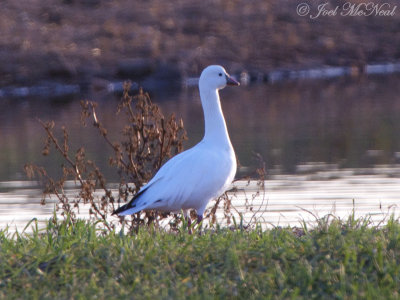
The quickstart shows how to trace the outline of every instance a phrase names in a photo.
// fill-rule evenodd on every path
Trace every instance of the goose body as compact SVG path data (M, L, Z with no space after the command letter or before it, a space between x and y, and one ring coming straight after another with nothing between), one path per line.
M205 123L205 133L203 139L195 146L175 156L165 163L148 183L140 189L130 202L120 207L113 213L121 216L133 214L143 210L149 210L153 209L161 211L172 212L183 210L186 216L188 209L195 209L200 220L209 201L221 195L231 184L236 173L236 157L228 133L220 102L218 90L223 88L227 85L240 85L231 78L221 66L208 66L201 74L199 84L200 96L204 113Z

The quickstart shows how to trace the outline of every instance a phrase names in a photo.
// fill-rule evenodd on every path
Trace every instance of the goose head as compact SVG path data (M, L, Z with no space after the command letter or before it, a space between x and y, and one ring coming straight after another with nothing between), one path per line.
M217 89L215 90L223 89L226 85L239 86L240 84L229 75L222 66L215 65L211 65L211 66L206 67L201 74L200 78L199 83L200 88L205 87L203 88L212 89Z

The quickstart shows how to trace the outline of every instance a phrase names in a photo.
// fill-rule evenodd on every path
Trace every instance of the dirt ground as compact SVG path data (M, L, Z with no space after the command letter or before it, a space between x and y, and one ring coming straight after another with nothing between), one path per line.
M243 70L267 72L274 69L291 68L308 68L325 65L336 66L360 66L369 63L397 61L400 57L400 8L396 8L391 16L341 16L340 12L347 1L329 1L326 7L332 10L338 5L340 11L334 16L308 17L317 14L319 6L327 1L308 0L311 10L309 15L300 17L296 10L300 1L250 0L182 0L172 1L156 0L142 1L120 0L37 0L23 1L5 0L0 2L0 86L21 85L31 85L45 81L78 82L104 79L108 80L145 77L158 72L158 76L196 76L205 65L218 63L224 65L232 72L239 72ZM397 0L377 1L380 5L385 2L387 7L393 10ZM350 4L363 4L370 1L352 0Z

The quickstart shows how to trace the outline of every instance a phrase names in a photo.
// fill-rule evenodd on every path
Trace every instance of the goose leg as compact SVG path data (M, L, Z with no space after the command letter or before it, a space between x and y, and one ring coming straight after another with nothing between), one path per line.
M198 230L198 234L201 235L202 223L201 223L203 219L203 216L201 215L197 215L197 222Z
M192 234L192 230L191 226L192 224L190 216L188 216L186 217L188 228L189 235L190 234Z
M203 216L201 215L197 215L197 221L198 225L203 219Z

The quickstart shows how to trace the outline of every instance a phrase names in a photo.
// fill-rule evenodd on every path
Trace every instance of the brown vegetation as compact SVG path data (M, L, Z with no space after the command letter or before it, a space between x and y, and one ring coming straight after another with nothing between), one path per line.
M46 201L46 197L55 195L58 200L57 209L61 209L62 215L67 214L72 218L76 220L76 212L79 212L79 204L90 204L89 213L96 218L104 221L107 227L111 230L112 224L107 223L107 218L119 203L125 202L147 182L168 158L182 151L183 147L182 143L186 138L182 120L177 121L173 114L168 119L163 115L158 106L152 103L147 93L141 92L133 97L129 95L130 84L125 84L125 91L117 110L118 117L126 117L126 125L122 130L122 141L111 141L106 129L96 115L96 102L86 101L81 102L82 109L81 120L84 127L88 118L93 119L93 125L104 139L105 144L113 149L114 155L109 158L109 165L117 169L119 177L118 196L108 186L105 178L95 162L86 157L84 145L74 152L70 148L67 128L62 126L63 137L60 141L54 131L55 121L46 122L40 121L46 133L47 137L42 154L49 155L52 147L64 158L60 179L53 179L44 168L33 164L26 165L25 170L29 177L39 177L44 185L43 205ZM139 224L151 222L159 216L156 212L148 212L144 215L138 214L131 220L131 229ZM76 182L80 193L73 198L68 196L65 190L65 183L70 180ZM98 190L102 191L100 197L95 196Z
M113 78L117 76L126 59L139 58L150 59L157 66L164 63L175 66L182 75L198 74L205 65L212 63L222 63L234 72L245 69L266 71L276 68L305 67L319 65L362 65L366 63L397 60L400 56L400 10L392 17L371 16L367 17L321 17L313 20L296 14L297 1L253 1L243 0L213 1L181 0L172 2L159 0L143 1L70 0L58 1L53 0L15 1L7 0L0 3L0 55L2 62L0 69L0 86L18 83L27 84L40 80L57 79L77 81L90 80L94 77ZM329 0L329 7L343 4L347 1ZM309 1L314 14L319 2ZM397 1L389 0L390 5L396 5ZM363 1L351 0L357 4Z

